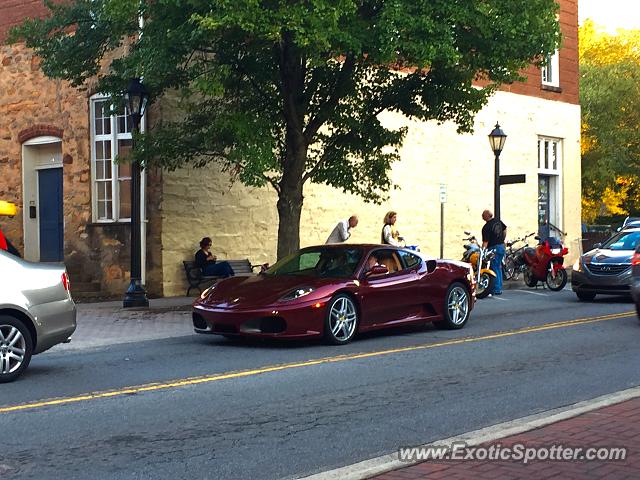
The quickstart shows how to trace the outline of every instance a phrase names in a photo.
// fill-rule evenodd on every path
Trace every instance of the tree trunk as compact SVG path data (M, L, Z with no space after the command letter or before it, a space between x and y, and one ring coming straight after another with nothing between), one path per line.
M304 83L306 68L306 61L303 57L293 41L293 34L289 31L283 31L278 55L281 83L281 91L283 102L283 113L286 124L286 132L285 137L286 151L282 163L282 177L279 184L279 198L277 204L279 219L277 254L278 260L299 249L300 245L300 220L303 203L303 177L305 169L308 145L304 133Z
M300 220L303 202L302 193L302 188L294 188L290 190L282 190L279 195L277 206L279 217L279 221L277 251L277 256L278 260L299 249L300 245Z
M291 153L284 169L282 178L280 182L280 190L277 205L279 220L277 252L277 259L279 260L300 248L300 221L303 202L303 175L307 151L306 147L297 142L297 146L291 145Z

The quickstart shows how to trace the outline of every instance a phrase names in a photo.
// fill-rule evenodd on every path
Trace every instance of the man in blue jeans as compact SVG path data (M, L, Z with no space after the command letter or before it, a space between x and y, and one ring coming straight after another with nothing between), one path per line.
M484 210L482 214L482 219L486 222L482 230L482 248L494 250L495 255L491 262L490 267L496 274L496 282L495 280L493 295L501 295L503 282L502 273L502 263L505 253L505 242L507 226L499 219L493 217L493 213L489 210Z

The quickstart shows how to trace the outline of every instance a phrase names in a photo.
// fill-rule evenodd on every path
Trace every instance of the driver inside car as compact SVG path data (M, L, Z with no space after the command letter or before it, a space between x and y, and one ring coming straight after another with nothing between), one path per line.
M367 272L371 270L374 266L379 265L377 257L373 254L367 259L367 263L365 267L365 272Z

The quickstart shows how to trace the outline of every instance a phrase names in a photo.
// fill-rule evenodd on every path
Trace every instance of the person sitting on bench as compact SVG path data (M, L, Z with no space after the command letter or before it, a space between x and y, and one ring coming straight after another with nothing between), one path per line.
M204 237L200 242L200 250L197 251L195 255L195 265L201 269L204 276L214 276L226 278L234 275L234 271L227 261L217 262L217 257L210 252L210 249L212 245L212 240L208 237Z

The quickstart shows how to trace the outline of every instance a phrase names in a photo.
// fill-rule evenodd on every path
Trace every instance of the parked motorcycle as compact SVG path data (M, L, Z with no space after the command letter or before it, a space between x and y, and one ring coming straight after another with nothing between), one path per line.
M470 242L464 245L465 251L461 260L472 265L474 274L476 277L476 298L481 299L487 297L493 290L497 275L494 271L489 268L489 263L495 256L495 252L481 248L476 238L465 230L464 234L469 236L462 240Z
M523 256L524 250L530 246L526 243L528 238L535 235L535 232L532 233L505 243L506 249L505 255L503 258L503 278L506 280L517 280L526 267L526 263ZM521 242L525 244L519 246L516 245Z
M559 291L563 289L567 282L567 274L564 265L564 258L569 252L568 248L564 247L560 240L554 237L550 237L538 245L535 249L531 248L525 248L521 256L516 258L516 264L519 262L524 262L524 266L523 271L525 284L530 287L534 287L540 282L545 282L548 288L553 291ZM535 236L536 240L540 240L539 236Z

